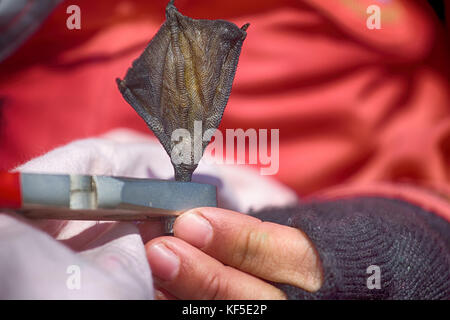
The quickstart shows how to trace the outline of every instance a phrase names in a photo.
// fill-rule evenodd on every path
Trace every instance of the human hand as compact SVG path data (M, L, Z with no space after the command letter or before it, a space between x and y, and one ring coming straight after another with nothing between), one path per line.
M153 298L153 285L143 243L162 235L163 225L149 222L137 225L126 223L88 221L30 220L21 221L20 216L11 217L0 213L0 277L1 287L0 298L7 299L27 298L36 299L146 299ZM164 179L170 178L173 174L171 164L167 160L162 147L158 142L131 131L118 130L109 133L103 137L75 141L34 159L15 169L20 172L39 173L104 175ZM219 182L218 193L221 204L245 212L251 207L257 210L270 204L281 206L295 203L296 197L293 192L279 184L250 170L234 166L220 168L216 165L200 165L197 171L205 177L216 175ZM81 273L80 289L73 290L67 287L66 281L73 278L67 272L69 266L79 266Z
M189 211L178 217L174 225L174 237L160 237L153 239L146 244L147 257L153 272L154 283L157 288L155 296L159 299L285 299L284 293L266 281L290 284L311 291L319 290L323 281L320 260L314 246L304 233L297 229L269 222L263 222L256 218L228 210L213 208L200 208Z

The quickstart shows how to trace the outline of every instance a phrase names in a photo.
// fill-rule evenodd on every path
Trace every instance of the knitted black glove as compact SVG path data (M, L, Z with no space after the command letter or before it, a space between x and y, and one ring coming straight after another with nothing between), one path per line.
M450 299L450 224L443 219L414 205L402 201L380 198L355 198L352 199L304 204L294 208L265 210L253 215L261 219L298 228L306 233L315 245L321 259L324 273L324 283L320 290L312 294L294 286L282 284L274 284L285 292L290 299ZM373 288L376 283L375 278L377 271L368 267L375 266L379 267L380 289Z

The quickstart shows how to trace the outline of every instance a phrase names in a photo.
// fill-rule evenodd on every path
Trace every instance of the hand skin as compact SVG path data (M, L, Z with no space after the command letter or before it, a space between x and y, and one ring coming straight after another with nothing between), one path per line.
M290 284L314 292L321 287L323 280L322 270L319 257L313 245L304 233L297 229L260 220L237 212L216 208L198 208L186 212L178 217L174 225L174 237L166 236L155 238L146 244L147 257L152 270L156 288L155 296L159 299L286 299L284 293L266 281Z

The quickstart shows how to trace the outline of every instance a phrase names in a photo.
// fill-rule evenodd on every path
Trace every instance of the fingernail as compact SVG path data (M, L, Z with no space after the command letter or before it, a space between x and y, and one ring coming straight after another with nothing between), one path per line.
M179 269L180 261L176 254L165 245L162 243L158 243L151 246L147 249L147 258L149 262L153 275L154 275L164 281L169 281L175 278L177 274Z
M213 229L209 222L198 214L191 212L193 213L186 213L177 219L174 226L174 235L182 239L198 248L202 248L206 246L210 241L212 237L213 233Z

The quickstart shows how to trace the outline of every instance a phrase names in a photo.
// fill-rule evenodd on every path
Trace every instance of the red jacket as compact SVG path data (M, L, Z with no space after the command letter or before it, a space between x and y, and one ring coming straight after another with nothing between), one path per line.
M252 1L176 0L179 11L194 18L227 19L239 25L251 23L243 48L232 93L220 128L280 128L280 169L276 177L303 196L314 195L338 197L360 194L378 194L406 199L436 211L450 219L450 120L448 32L425 1L417 0L378 1L381 11L381 30L371 30L366 27L367 14L366 8L375 1L265 0ZM51 149L75 139L96 135L117 127L128 127L152 134L145 124L120 95L113 79L123 76L133 60L138 56L164 20L165 0L139 1L107 0L62 2L36 34L12 56L0 65L0 98L2 102L0 124L0 169L9 169ZM78 4L81 9L81 30L66 29L67 5Z

